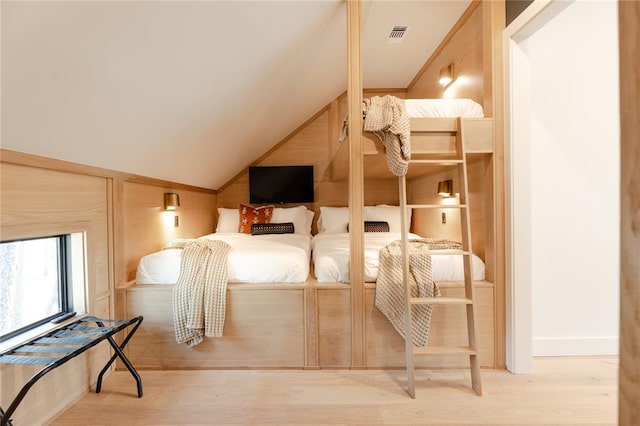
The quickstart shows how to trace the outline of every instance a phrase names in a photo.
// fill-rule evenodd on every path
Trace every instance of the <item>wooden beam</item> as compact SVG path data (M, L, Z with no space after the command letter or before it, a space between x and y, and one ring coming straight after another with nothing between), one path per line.
M136 183L173 189L182 189L190 191L212 194L217 194L217 190L173 182L129 173L102 168L35 155L21 152L4 149L0 149L0 161L3 163L21 165L50 170L74 173L83 175L116 179L123 181L123 182Z
M640 138L640 76L636 67L640 60L640 2L630 1L619 1L618 4L619 22L620 94L621 135L621 205L620 244L621 258L620 319L621 323L620 332L619 405L618 423L622 425L636 424L640 418L640 265L638 261L640 257L640 167Z
M504 161L504 101L503 30L505 26L505 8L504 1L482 2L484 47L483 58L485 84L484 103L485 113L493 117L494 133L494 143L492 163L493 167L493 187L485 202L492 205L490 223L492 223L492 233L486 237L492 242L487 244L488 250L485 261L494 268L491 275L496 287L495 322L495 343L496 363L499 368L504 368L506 364L506 326L505 265L505 189L504 178L505 174Z
M361 43L360 24L360 0L347 0L348 56L348 86L347 95L349 135L349 156L350 160L349 189L350 268L352 319L352 367L365 367L364 316L364 227L363 216L364 194L364 171L362 133L362 115L361 111L362 99Z

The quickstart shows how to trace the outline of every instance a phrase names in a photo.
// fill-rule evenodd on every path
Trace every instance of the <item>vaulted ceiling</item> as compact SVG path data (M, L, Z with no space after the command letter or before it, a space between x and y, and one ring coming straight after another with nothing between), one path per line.
M1 135L2 148L196 186L217 189L347 89L346 6L345 1L262 1L169 1L47 2L1 1L2 84ZM366 1L362 2L363 85L367 88L406 88L471 1L424 1ZM394 26L409 26L401 43L390 43L387 37Z

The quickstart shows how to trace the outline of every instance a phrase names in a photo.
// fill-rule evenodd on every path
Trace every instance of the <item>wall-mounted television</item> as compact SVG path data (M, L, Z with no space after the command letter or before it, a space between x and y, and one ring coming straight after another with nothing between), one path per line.
M250 203L260 204L265 203L281 204L286 203L310 203L314 202L314 190L313 165L302 165L300 166L255 166L249 167L249 195Z

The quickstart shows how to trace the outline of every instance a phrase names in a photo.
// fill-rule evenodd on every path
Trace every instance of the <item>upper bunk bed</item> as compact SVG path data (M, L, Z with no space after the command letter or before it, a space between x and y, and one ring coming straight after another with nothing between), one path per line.
M427 156L433 160L434 155L445 157L455 154L455 142L457 137L463 138L466 152L472 154L489 154L493 152L493 119L484 117L483 109L479 104L469 99L407 99L403 101L410 121L411 151L411 158L417 160ZM364 173L366 179L388 179L393 177L388 168L385 158L385 149L380 139L370 132L363 132ZM330 180L347 180L349 173L349 150L344 129L338 148L329 168ZM406 177L410 178L430 173L429 168L422 166L410 168Z

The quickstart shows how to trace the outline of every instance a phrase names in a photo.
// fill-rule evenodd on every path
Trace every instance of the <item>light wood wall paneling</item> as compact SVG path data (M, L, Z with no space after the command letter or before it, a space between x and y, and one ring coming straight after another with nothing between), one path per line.
M337 150L337 146L339 142L339 137L341 133L343 125L343 117L340 116L339 105L338 98L330 104L328 112L329 117L328 136L328 154L329 152L328 160L334 157Z
M457 191L458 183L455 170L454 168L412 180L408 182L408 202L411 204L442 204L444 209L417 209L412 212L412 231L424 237L445 238L451 239L457 241L461 241L460 220L460 213L458 209L450 208L446 208L445 200L437 194L438 182L445 180L453 180L454 190ZM446 213L446 224L443 224L441 218L442 213Z
M438 182L449 179L453 180L454 191L459 192L457 174L453 168L452 169L410 180L408 184L408 191L409 203L418 204L443 204L443 209L419 209L414 211L412 217L412 229L415 233L427 237L446 238L461 241L460 214L459 209L445 207L448 200L439 197L437 193ZM491 191L486 189L492 186L492 176L490 164L491 159L489 155L480 154L471 156L468 165L468 177L470 214L472 226L472 241L474 253L483 259L487 264L487 268L493 270L493 264L488 263L486 257L487 250L492 250L493 234L494 230L490 215L492 207ZM446 223L442 224L442 213L446 213Z
M320 206L347 206L349 201L349 186L347 180L337 181L331 180L328 174L328 168L332 157L333 149L337 148L337 139L339 131L335 125L333 117L340 116L339 125L340 129L344 118L344 112L340 112L347 103L340 101L334 101L330 105L328 110L311 121L283 144L260 161L256 165L281 165L314 164L315 198L315 203L307 204L308 209L315 210L316 214L314 221L313 233L317 231L316 226ZM387 204L398 204L397 184L396 180L367 180L364 184L364 201L366 205ZM249 199L248 174L245 169L234 181L218 193L218 207L236 208L239 203L248 203Z
M86 232L86 297L89 314L112 316L111 292L113 288L110 260L108 186L105 178L4 162L5 158L3 151L3 161L0 165L2 202L0 206L1 239L6 240L74 232ZM88 352L43 377L27 396L14 415L14 424L43 424L66 406L88 391L90 384L94 382L99 369L109 357L109 345L99 345ZM0 405L7 407L24 383L38 370L31 366L4 365L0 365Z
M112 230L111 234L113 250L113 266L114 282L115 288L124 287L126 280L126 262L124 257L125 249L125 240L124 236L125 230L124 203L124 181L117 179L110 179L112 183L111 198L111 226Z
M272 153L278 150L284 145L288 143L290 139L294 138L299 133L306 128L329 109L331 105L331 103L319 111L284 138L250 164L245 167L232 178L219 188L218 192L222 192L244 175L247 167L262 163L267 158L272 155Z
M450 31L407 88L407 98L443 98L446 90L448 97L461 98L469 98L483 105L483 45L482 6L485 2L474 0L456 24ZM453 63L456 80L446 88L442 87L438 83L440 68Z
M124 182L122 199L123 221L123 250L126 275L119 280L120 286L135 278L136 269L140 258L145 255L161 249L170 241L177 238L194 238L214 232L214 227L217 196L214 194L152 186L143 184ZM165 192L174 192L180 196L180 207L174 211L163 211L163 198ZM178 217L179 226L175 227L175 216Z
M619 397L619 424L625 425L637 424L640 418L640 167L640 77L637 66L640 60L640 2L620 1L618 4L619 22L621 118L621 310L620 314L621 326Z

